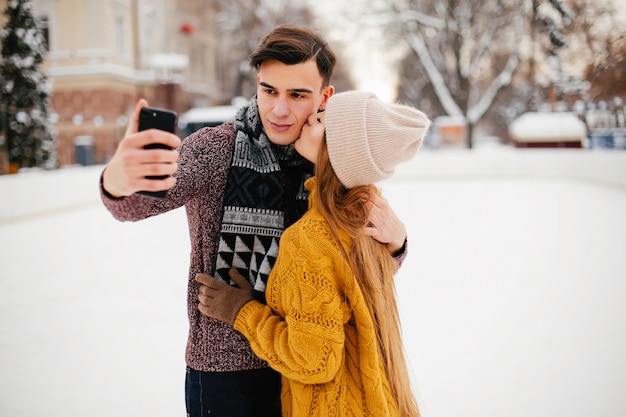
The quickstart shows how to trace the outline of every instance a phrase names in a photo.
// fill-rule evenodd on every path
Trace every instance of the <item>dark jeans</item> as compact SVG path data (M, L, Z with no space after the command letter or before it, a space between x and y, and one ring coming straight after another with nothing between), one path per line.
M185 386L185 398L188 417L281 417L280 400L280 374L270 368L253 370L229 372L205 372L197 371L187 367Z

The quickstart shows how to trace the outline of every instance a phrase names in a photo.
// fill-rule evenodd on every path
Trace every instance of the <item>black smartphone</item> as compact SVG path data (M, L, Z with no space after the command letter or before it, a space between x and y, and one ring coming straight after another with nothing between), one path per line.
M151 129L157 129L166 131L174 134L176 129L177 115L175 112L169 110L145 107L140 110L138 129L140 131ZM166 198L167 190L161 191L140 191L137 193L157 198ZM172 149L164 144L153 143L144 146L144 149ZM145 178L158 180L166 178L168 176L148 176Z

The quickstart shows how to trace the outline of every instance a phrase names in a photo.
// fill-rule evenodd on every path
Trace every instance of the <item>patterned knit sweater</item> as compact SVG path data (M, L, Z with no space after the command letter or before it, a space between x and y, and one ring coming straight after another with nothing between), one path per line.
M297 222L286 230L281 237L279 254L266 288L267 305L254 301L248 303L239 311L234 327L246 336L256 354L267 361L270 366L282 374L282 407L284 416L372 416L381 417L398 415L397 405L392 398L382 361L376 347L376 331L358 284L348 265L341 256L338 244L332 236L328 225L317 209L312 195L309 200L309 211ZM306 186L310 191L316 179L307 180Z
M215 269L216 258L227 173L231 162L235 140L235 130L232 122L213 128L203 128L186 138L180 148L179 168L176 174L177 184L169 190L166 199L160 200L136 194L127 197L116 199L107 194L100 185L101 197L105 206L115 218L121 221L137 221L184 206L187 213L191 246L190 263L188 277L188 302L189 332L186 351L186 361L188 366L199 371L234 371L267 367L267 364L254 354L245 338L228 324L202 315L197 308L198 283L194 280L197 273L209 273Z

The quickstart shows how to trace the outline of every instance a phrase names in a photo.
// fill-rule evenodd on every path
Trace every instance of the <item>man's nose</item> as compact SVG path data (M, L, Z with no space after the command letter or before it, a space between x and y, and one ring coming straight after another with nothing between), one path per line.
M279 97L276 101L273 110L274 113L279 116L285 116L289 114L289 109L287 101L284 97Z

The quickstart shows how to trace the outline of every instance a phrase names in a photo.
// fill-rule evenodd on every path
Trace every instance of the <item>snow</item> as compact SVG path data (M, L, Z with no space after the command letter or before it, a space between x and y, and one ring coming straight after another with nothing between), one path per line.
M517 140L523 142L562 141L581 141L586 137L587 131L585 124L579 119L575 113L569 112L552 112L548 113L532 112L528 112L523 114L517 119L512 122L509 128L509 132L512 137Z
M406 346L423 417L626 416L626 303L626 153L579 150L518 150L504 149L420 153L413 163L401 165L395 178L381 185L387 198L408 226L410 255L396 277ZM184 351L186 339L186 282L189 248L184 211L179 210L137 223L116 222L98 202L97 183L101 166L0 176L0 342L0 415L13 417L50 416L184 416Z

